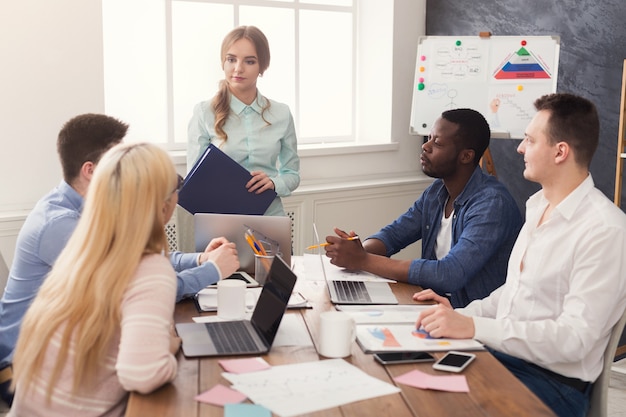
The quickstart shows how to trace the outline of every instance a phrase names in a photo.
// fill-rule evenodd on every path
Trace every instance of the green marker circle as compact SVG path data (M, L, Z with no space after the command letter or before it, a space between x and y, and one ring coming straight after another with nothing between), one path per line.
M461 45L461 41L459 40L456 41L456 46L460 46Z
M424 90L425 86L424 83L419 83L418 86L418 90Z

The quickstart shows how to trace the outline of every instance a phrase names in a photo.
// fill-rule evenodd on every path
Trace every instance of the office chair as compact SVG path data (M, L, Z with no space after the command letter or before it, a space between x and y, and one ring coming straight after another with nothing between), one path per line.
M594 385L590 401L590 406L587 417L607 417L608 389L611 376L611 370L614 359L617 346L626 322L626 310L611 332L609 342L604 352L603 369L600 375Z
M3 292L7 282L9 274L9 270L1 253L0 254L0 296L1 296Z

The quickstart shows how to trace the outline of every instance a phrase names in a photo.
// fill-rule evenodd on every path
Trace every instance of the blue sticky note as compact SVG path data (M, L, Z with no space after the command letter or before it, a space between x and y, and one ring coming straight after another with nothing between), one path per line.
M259 405L254 404L242 403L236 404L226 404L224 407L224 417L272 417L271 411L264 407Z

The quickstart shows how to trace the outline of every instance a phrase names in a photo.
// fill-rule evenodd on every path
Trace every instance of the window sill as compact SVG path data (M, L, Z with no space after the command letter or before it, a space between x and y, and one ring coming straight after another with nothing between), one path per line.
M176 166L183 165L181 166L186 166L186 150L170 150L168 152L173 162Z
M301 158L321 156L332 155L349 155L365 153L370 153L386 151L397 151L400 145L396 142L391 143L363 144L330 143L298 145L298 154ZM186 150L170 150L169 153L175 165L186 165Z
M322 144L300 145L298 147L298 155L301 157L346 154L354 154L387 151L395 151L399 149L399 145L396 141L392 143L362 144L330 143Z

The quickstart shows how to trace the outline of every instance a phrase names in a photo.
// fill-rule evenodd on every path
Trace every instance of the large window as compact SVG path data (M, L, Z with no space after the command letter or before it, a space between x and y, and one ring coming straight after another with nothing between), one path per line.
M220 59L221 41L227 32L238 25L255 25L263 31L269 40L271 52L270 66L258 83L259 90L266 96L289 105L294 116L300 144L348 142L357 144L390 142L391 121L393 0L232 0L103 0L105 107L107 113L130 123L128 140L146 140L164 144L170 150L185 149L187 138L187 127L194 105L213 96L223 75Z

